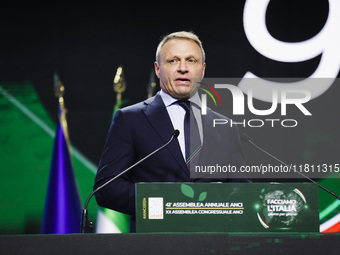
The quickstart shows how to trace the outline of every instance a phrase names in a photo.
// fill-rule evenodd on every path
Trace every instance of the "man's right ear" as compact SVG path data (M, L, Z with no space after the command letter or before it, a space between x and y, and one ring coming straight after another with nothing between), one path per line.
M155 72L157 77L160 78L159 69L159 65L157 61L154 62Z

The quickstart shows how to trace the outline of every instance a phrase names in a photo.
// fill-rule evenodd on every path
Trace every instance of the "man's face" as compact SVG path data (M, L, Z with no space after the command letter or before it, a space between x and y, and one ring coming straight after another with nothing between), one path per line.
M188 98L196 92L197 88L192 79L203 79L205 68L205 63L203 63L203 56L200 48L194 41L186 39L172 39L164 44L160 52L159 62L155 62L155 71L160 80L160 86L165 92L175 98L180 99Z

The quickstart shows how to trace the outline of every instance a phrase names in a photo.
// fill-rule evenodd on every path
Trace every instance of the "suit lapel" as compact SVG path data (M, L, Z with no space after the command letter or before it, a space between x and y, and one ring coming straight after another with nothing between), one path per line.
M149 99L144 102L145 106L143 111L148 120L155 131L161 138L164 143L168 142L174 130L172 123L165 106L161 97L158 92L154 97ZM170 152L182 168L187 175L190 176L188 169L184 161L180 148L179 144L177 139L171 143L168 147Z

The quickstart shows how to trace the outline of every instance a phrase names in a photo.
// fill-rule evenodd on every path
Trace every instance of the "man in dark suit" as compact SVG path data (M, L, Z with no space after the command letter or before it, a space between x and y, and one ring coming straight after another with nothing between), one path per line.
M118 110L115 115L109 131L95 181L95 188L119 173L167 142L176 128L180 131L180 135L166 148L146 160L104 188L96 194L97 203L101 206L131 215L130 228L131 233L135 230L135 182L199 182L247 180L233 178L231 175L226 174L224 179L214 179L209 175L204 178L190 176L190 166L202 164L209 165L233 165L238 167L244 164L242 150L237 127L224 125L210 128L213 119L227 118L208 109L206 116L199 114L200 100L197 91L197 84L192 81L196 79L202 79L205 71L205 54L201 42L195 34L183 31L174 33L167 36L160 42L156 54L155 71L160 81L161 91L151 98L143 102ZM188 152L188 130L185 118L189 110L181 104L184 100L195 106L192 109L193 114L191 118L195 120L197 137L200 146L194 157Z

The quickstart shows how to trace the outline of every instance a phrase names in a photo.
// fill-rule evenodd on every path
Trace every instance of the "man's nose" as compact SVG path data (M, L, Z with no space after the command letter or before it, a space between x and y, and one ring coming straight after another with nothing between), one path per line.
M183 73L189 72L188 71L187 62L185 60L181 60L179 63L178 68L178 72Z

